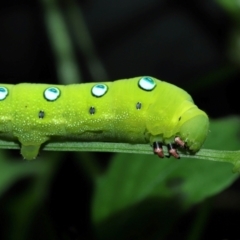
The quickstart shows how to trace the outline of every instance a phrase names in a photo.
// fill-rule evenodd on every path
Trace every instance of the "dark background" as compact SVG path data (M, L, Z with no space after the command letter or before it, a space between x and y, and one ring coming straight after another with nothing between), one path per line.
M103 0L90 0L88 1L61 1L57 2L65 23L75 63L79 78L73 78L72 82L106 81L143 75L149 75L175 84L183 88L190 93L198 106L207 112L210 117L214 119L234 114L239 114L239 104L238 83L240 75L240 51L235 42L240 38L237 34L240 21L216 1L208 0L175 1L153 0L123 0L119 1ZM57 32L58 24L52 32L48 25L47 12L56 10L52 1L34 1L8 0L1 4L0 15L0 82L5 83L35 82L40 83L68 83L68 79L59 79L59 63L51 34ZM67 152L52 179L48 193L43 203L45 210L44 215L40 210L36 216L29 235L41 240L41 226L51 226L54 238L49 235L47 239L74 239L94 239L89 212L93 186L86 173L72 160L76 155ZM229 207L230 201L220 206L223 207L214 211L205 230L204 239L224 239L221 229L227 227L232 234L232 239L239 239L239 229L233 229L228 224L230 219L239 216L239 210ZM7 231L15 231L10 227L8 215L4 210L5 206L11 207L9 200L22 191L26 191L32 179L28 177L11 185L2 196L1 212L2 232L5 237ZM182 233L176 237L173 232L168 239L184 239L187 231L185 227L195 214L193 210L187 214L176 228ZM103 169L108 165L109 156L105 154L98 154L99 162ZM238 181L226 191L237 195L236 199L240 200L239 193L240 187ZM81 18L71 19L71 7L78 9L81 14ZM227 219L224 226L215 226L214 218L220 218ZM55 35L58 40L62 37ZM82 31L82 24L86 31Z
M78 1L76 5L81 8L85 23L90 33L97 54L107 74L100 75L98 80L112 80L141 75L151 75L175 84L189 91L197 103L212 117L218 117L233 113L238 113L236 105L237 99L232 92L237 86L238 72L228 55L228 49L233 23L225 11L215 1L142 1L138 0L113 2L105 0ZM41 1L9 1L1 5L0 26L1 31L0 42L0 61L1 65L0 76L3 82L13 83L26 82L45 82L49 83L58 82L55 58L51 44L50 36L46 28L46 12ZM94 57L89 60L85 50L79 49L77 39L71 26L67 25L73 46L75 58L80 66L83 82L95 80L89 71L86 61L94 61ZM64 8L68 5L68 1L60 1L59 3L64 15Z

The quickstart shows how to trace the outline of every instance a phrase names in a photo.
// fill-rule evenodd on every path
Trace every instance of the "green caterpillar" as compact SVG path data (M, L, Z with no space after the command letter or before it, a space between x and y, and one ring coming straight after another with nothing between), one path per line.
M42 144L52 139L75 139L82 141L119 142L134 143L150 143L153 148L153 152L160 157L164 157L162 145L167 145L169 154L179 159L177 147L185 147L187 151L194 152L198 151L202 145L208 133L209 121L206 113L197 108L189 94L176 86L152 77L137 77L129 79L119 80L113 82L74 84L65 86L61 85L35 84L23 83L15 85L5 84L0 84L0 139L17 140L21 145L21 153L25 159L35 159Z

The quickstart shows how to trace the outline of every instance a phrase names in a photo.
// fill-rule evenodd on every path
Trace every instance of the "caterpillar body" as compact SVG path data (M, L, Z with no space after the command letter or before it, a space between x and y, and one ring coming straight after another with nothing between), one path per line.
M167 145L169 154L179 159L178 147L185 147L187 151L195 152L200 149L207 135L209 124L208 116L195 105L190 95L183 90L171 84L152 77L137 77L129 79L119 80L113 82L91 83L64 85L56 85L23 83L15 85L5 84L0 84L0 139L18 140L21 145L21 153L25 159L35 159L42 144L54 138L72 138L82 141L120 142L133 143L149 143L153 148L153 152L160 157L164 157L162 145Z

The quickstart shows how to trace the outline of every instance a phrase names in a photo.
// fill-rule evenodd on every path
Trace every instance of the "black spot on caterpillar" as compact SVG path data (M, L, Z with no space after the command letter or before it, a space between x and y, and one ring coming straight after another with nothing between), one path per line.
M41 118L44 118L44 111L40 110L38 115L40 119Z

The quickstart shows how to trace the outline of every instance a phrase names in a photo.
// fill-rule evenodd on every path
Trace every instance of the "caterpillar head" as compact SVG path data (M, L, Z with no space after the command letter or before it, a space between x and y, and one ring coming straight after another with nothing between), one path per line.
M181 117L182 124L180 127L179 136L184 143L187 149L188 150L192 152L196 152L200 149L206 138L208 133L209 125L209 121L208 117L205 112L204 112L196 107L195 107L186 111Z

